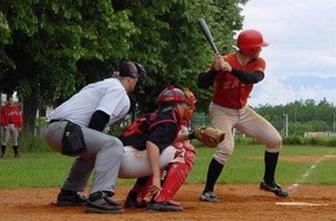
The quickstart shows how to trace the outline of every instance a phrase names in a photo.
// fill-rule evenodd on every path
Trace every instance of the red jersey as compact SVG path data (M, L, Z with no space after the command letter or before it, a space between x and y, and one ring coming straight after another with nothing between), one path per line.
M10 106L10 105L7 104L1 108L1 123L3 127L7 127L9 123L10 124L14 124L16 128L22 128L23 124L23 119L21 110L19 106L15 105Z
M227 72L221 71L215 78L214 92L212 100L215 104L225 107L235 109L239 109L243 107L247 104L247 100L253 88L253 84L244 84L235 76ZM230 64L232 68L242 70L248 72L256 72L254 71L264 72L266 66L265 62L262 58L254 59L244 66L239 63L236 52L228 55L223 58Z

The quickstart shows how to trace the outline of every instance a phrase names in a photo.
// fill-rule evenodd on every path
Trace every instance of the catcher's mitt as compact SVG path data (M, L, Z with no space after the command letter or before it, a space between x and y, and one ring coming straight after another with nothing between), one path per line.
M221 130L210 127L203 127L201 128L197 128L194 132L194 137L199 140L202 144L207 146L210 147L215 147L224 140L225 136L225 133L222 131Z

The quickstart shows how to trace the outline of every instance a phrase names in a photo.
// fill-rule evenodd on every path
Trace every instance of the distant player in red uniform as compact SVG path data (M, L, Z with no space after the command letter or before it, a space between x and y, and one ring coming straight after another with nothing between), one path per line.
M260 32L253 30L245 30L239 34L237 42L238 51L225 56L217 55L213 64L210 69L199 75L199 84L201 88L208 88L213 85L214 91L209 109L210 113L212 126L226 132L226 139L219 145L209 166L208 171L206 185L201 195L200 200L208 202L219 202L219 199L213 194L215 184L224 166L230 158L234 149L234 139L232 133L232 127L247 135L251 136L266 145L266 149L264 157L265 169L263 180L260 185L260 189L272 192L278 196L284 197L288 196L288 192L277 184L274 177L279 154L282 144L282 138L275 128L266 120L251 109L247 104L247 100L255 84L263 80L266 63L259 55L262 47L268 46Z
M7 146L7 144L9 141L12 136L12 143L15 156L15 157L19 157L18 148L18 136L20 131L21 131L23 124L23 119L21 109L18 105L14 103L13 98L12 96L7 96L7 104L1 108L1 124L4 129L4 138L2 144L2 149L1 158L3 158L5 154Z

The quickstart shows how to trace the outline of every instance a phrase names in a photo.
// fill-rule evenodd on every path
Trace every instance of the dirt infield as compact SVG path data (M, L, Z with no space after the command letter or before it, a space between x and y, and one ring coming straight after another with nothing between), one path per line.
M257 185L218 185L216 191L222 203L214 204L199 202L198 197L203 185L194 185L188 184L183 186L174 199L180 201L184 207L184 212L168 212L162 213L154 212L150 212L144 209L125 209L125 213L116 215L112 214L103 215L99 214L85 214L82 207L63 208L59 208L52 205L58 193L58 189L54 188L36 189L13 189L15 190L3 189L0 190L0 207L1 205L0 218L1 221L46 221L52 220L68 221L92 221L125 220L129 221L134 220L144 221L163 220L228 220L232 221L241 220L287 220L302 220L306 221L315 220L336 220L336 186L320 186L308 185L298 186L289 198L278 198L269 193L265 192L259 190ZM117 188L117 193L115 199L123 203L130 186L122 186Z
M328 161L336 161L336 155L323 155L325 156L320 157L322 156L280 156L280 160L282 161L295 162L310 162L315 163L313 162ZM265 159L261 156L252 156L247 159L256 160L262 160Z

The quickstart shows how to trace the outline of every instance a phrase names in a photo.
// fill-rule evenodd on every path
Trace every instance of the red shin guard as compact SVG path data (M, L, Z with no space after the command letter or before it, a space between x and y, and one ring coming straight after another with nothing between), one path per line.
M172 163L169 167L161 192L155 197L155 201L158 202L166 202L170 200L176 193L184 182L187 177L188 174L191 170L191 166L185 163L175 162L177 163Z

